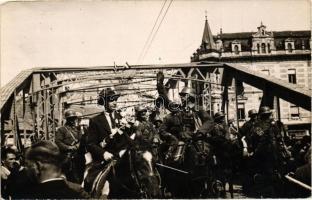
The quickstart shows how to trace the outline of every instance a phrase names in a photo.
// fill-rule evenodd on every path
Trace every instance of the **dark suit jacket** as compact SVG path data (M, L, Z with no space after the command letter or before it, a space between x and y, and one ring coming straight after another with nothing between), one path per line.
M86 197L80 194L80 192L70 188L66 183L65 180L52 180L54 181L50 181L43 183L38 184L32 188L29 192L29 194L24 198L41 199L83 199Z
M121 149L125 147L127 139L124 134L120 136L117 132L111 140L108 136L112 133L108 122L104 113L99 115L98 115L93 118L90 119L88 133L86 138L86 142L88 151L92 154L92 157L94 161L102 161L104 152L107 151L113 154L117 154ZM118 113L115 113L117 124L121 117ZM99 144L105 139L106 144L107 143L105 147L104 148Z

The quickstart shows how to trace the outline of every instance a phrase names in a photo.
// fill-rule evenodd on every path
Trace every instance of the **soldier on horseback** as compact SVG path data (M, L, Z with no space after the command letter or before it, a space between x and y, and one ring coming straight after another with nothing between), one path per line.
M157 139L158 135L158 134L152 123L148 120L147 110L146 108L142 106L139 106L135 108L137 123L138 121L136 128L135 127L136 139L136 144L140 146L140 148L147 149L151 151L152 151L152 147L153 141L156 136Z
M168 105L168 109L172 112L165 117L162 125L160 128L160 134L168 143L170 147L167 156L168 159L173 159L177 161L181 156L182 151L185 142L191 139L194 133L201 125L201 121L194 109L195 105L195 93L194 89L185 86L179 94L180 94L182 105L180 105L174 102L170 102ZM175 150L176 154L177 155L173 155Z
M184 87L179 94L181 101L181 105L168 99L168 88L163 83L164 78L162 73L158 73L157 78L157 86L159 97L164 103L165 108L172 112L164 118L163 123L160 128L160 133L161 139L163 139L168 148L166 152L164 163L176 169L181 169L185 171L177 174L176 172L166 170L165 181L169 190L175 198L181 198L200 197L202 188L201 182L205 182L197 177L205 177L207 170L203 170L205 167L205 158L203 159L204 152L202 148L203 145L197 145L203 141L199 138L195 139L198 131L202 125L202 120L200 117L200 111L196 111L196 93L194 89L190 87ZM172 180L175 180L173 184Z
M66 156L65 164L64 165L63 170L68 180L77 183L81 183L82 179L81 173L82 174L83 158L80 147L80 142L82 135L81 131L78 128L78 117L76 112L72 110L67 110L65 113L65 117L66 121L65 125L59 128L58 129L55 136L55 142L59 147L62 154Z
M262 197L276 197L277 187L280 175L279 170L281 168L280 164L280 159L281 151L284 147L284 144L282 136L276 123L272 117L272 111L269 107L265 106L259 109L259 119L251 133L251 141L253 156L252 161L254 165L253 169L254 171L254 181L258 189L258 195Z

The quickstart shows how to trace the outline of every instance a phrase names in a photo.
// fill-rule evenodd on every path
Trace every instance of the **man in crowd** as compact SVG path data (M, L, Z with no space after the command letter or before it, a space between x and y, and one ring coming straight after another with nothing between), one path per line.
M63 158L59 149L57 145L50 141L40 141L40 142L33 144L30 149L27 150L26 155L26 162L28 170L31 171L34 177L37 181L37 184L33 185L29 188L25 194L24 198L41 199L84 199L90 197L85 193L81 193L82 190L78 191L73 189L67 184L66 180L62 175L62 162Z
M268 106L264 106L259 109L259 119L252 130L251 137L251 141L253 158L252 159L254 175L254 181L256 185L258 194L255 194L259 197L276 197L276 186L279 184L278 181L279 172L277 171L281 168L278 157L280 149L283 145L283 139L275 122L272 117L272 111Z
M247 157L251 150L251 131L254 128L258 118L258 114L257 110L253 109L252 109L248 111L248 116L250 119L246 122L244 124L241 128L240 131L240 133L242 137L241 139L244 147L243 155Z
M17 158L17 153L13 148L9 147L6 147L1 149L1 197L6 198L8 198L9 194L8 181L9 177L13 171L18 170L16 169L20 166L19 165Z
M251 158L252 154L252 147L251 134L253 129L254 129L258 119L258 114L257 110L253 109L252 109L248 111L248 116L250 119L244 123L244 124L240 129L241 138L243 149L243 155L244 157L242 161L243 162L241 166L242 168L243 175L242 176L243 191L247 194L249 193L251 188L253 176L253 172L252 168L253 162Z
M73 110L67 110L65 113L65 117L66 121L64 126L58 128L55 137L55 142L58 146L62 154L66 156L66 158L63 169L66 176L68 180L77 183L81 183L82 180L83 170L82 171L84 165L83 160L83 156L80 150L80 142L82 135L81 130L78 129L78 118L77 113Z

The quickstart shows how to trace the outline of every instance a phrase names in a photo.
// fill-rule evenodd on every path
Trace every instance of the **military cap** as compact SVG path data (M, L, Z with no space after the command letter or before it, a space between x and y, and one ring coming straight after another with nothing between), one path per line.
M248 117L250 117L254 115L257 115L258 114L257 110L253 109L252 109L248 111Z
M153 119L154 122L162 122L163 121L159 115L156 115Z
M180 93L178 94L180 95L184 95L188 94L190 96L195 98L196 94L194 89L189 87L184 87Z
M68 110L66 111L65 112L65 117L66 119L72 117L78 117L77 114L78 113L72 110Z
M219 119L225 117L225 114L224 113L220 111L221 112L217 112L214 116L215 121L217 119Z
M259 115L267 114L271 114L272 112L273 111L269 108L271 107L265 106L261 107L260 107L259 111Z

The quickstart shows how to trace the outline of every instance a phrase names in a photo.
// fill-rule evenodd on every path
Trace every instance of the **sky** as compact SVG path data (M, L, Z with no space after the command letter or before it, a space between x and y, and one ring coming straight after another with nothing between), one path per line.
M204 1L194 0L175 0L170 4L170 0L157 0L110 1L56 1L8 2L1 5L1 63L1 86L7 83L23 70L36 67L76 67L99 66L112 66L114 62L118 65L123 65L127 62L131 64L151 64L184 63L190 62L190 57L200 45L204 28L205 14L207 14L208 21L213 34L217 34L222 27L223 33L256 31L262 20L268 31L301 30L310 30L310 0L208 0ZM154 39L143 60L138 58L151 31L164 2L166 2L164 9L160 16L162 18L168 5L170 6L164 19Z

